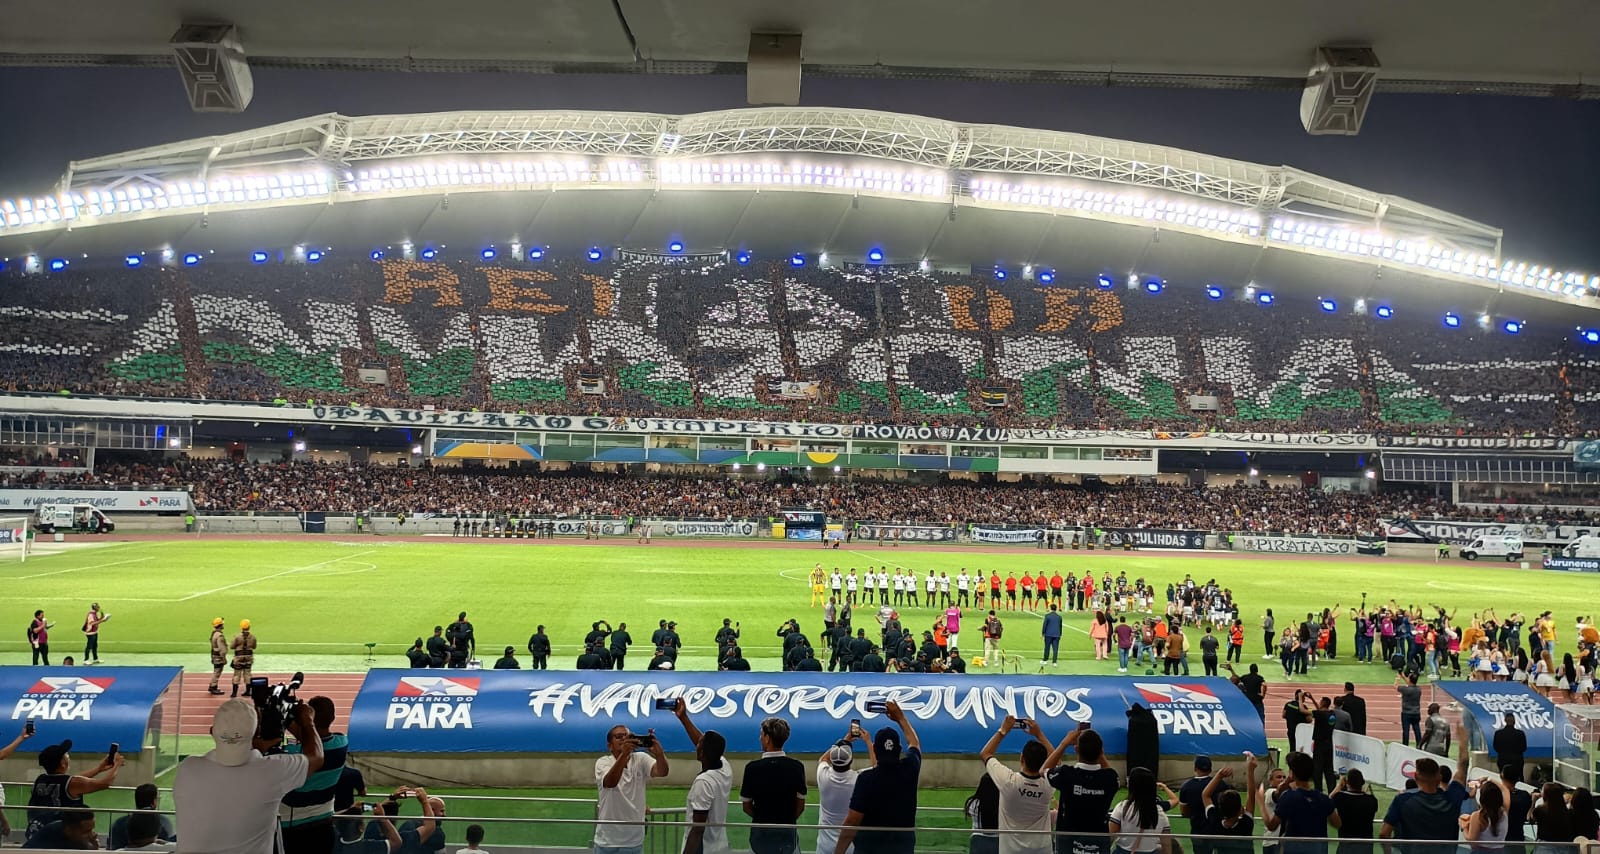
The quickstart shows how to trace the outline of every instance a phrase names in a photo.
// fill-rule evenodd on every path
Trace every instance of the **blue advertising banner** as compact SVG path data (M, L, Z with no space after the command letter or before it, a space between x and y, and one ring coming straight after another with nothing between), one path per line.
M1464 721L1469 714L1483 739L1490 754L1494 756L1493 739L1496 730L1503 726L1505 713L1514 713L1517 728L1525 733L1527 741L1526 755L1530 757L1547 757L1553 755L1555 736L1555 709L1552 702L1524 685L1512 682L1468 682L1456 683L1440 681L1434 685L1454 697L1462 705ZM1578 755L1564 742L1564 755Z
M759 752L759 722L776 715L792 722L788 751L816 754L842 738L854 717L870 732L887 723L883 714L866 711L871 700L896 700L910 717L926 753L977 754L1006 714L1038 720L1049 738L1058 740L1081 722L1090 722L1103 737L1108 754L1127 752L1127 708L1138 702L1152 711L1161 734L1160 752L1179 755L1263 753L1267 746L1262 721L1246 698L1225 679L1022 676L975 678L961 675L674 672L626 674L617 672L370 670L353 705L349 726L350 741L367 753L594 753L603 750L608 729L619 724L641 733L652 727L669 752L692 749L671 712L655 710L655 700L683 697L697 726L725 734L731 752Z
M161 697L181 671L176 667L96 667L90 676L75 668L0 667L0 707L17 726L7 730L19 733L21 722L33 720L38 734L31 743L37 749L71 738L80 751L102 751L115 741L126 754L141 751L146 729L160 722L155 717Z

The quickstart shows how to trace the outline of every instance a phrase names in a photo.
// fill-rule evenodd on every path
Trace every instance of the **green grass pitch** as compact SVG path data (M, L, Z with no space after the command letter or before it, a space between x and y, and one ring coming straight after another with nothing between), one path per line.
M231 636L241 618L251 619L259 639L257 671L344 671L365 669L365 643L376 642L381 666L406 666L402 653L412 640L468 611L486 666L508 644L525 660L525 643L537 624L545 624L557 651L552 666L572 668L583 634L596 619L628 624L636 642L629 669L643 668L649 634L661 619L675 620L686 645L680 667L707 670L714 659L713 636L724 616L743 622L745 652L756 670L778 669L778 624L794 616L815 642L821 627L820 609L809 607L808 571L819 560L827 567L906 566L918 571L1000 570L1125 571L1164 587L1188 574L1233 588L1246 620L1246 662L1262 655L1258 618L1270 606L1281 619L1328 607L1389 600L1454 608L1463 622L1483 607L1535 613L1553 607L1564 629L1592 598L1595 581L1581 575L1517 569L1500 564L1409 563L1398 560L1329 561L1234 555L1196 555L1147 552L921 551L914 547L828 550L797 544L736 548L621 541L603 545L456 542L418 543L372 537L353 540L310 538L283 541L193 540L119 543L0 562L3 607L17 629L0 643L0 664L28 663L24 627L37 607L53 618L52 659L82 654L80 622L92 600L113 617L102 629L101 654L107 664L175 664L206 671L210 620L221 615ZM1060 673L1115 673L1115 662L1093 662L1087 635L1087 617L1068 616ZM1353 647L1345 632L1340 662L1320 668L1314 681L1388 681L1388 668L1344 663ZM1036 616L1014 613L1007 618L1006 648L1029 659L1038 653ZM932 608L902 609L903 622L919 629L932 624ZM979 646L976 619L968 624L969 651Z

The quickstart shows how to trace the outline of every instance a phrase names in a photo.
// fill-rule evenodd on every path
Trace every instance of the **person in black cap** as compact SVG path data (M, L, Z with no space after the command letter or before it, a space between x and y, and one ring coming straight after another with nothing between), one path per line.
M63 810L87 808L83 798L87 794L104 790L114 785L117 771L123 764L123 755L119 752L113 761L104 760L86 775L69 775L71 740L67 740L46 747L39 753L39 764L45 771L34 780L28 801L29 815L26 837L32 839L45 825L60 820Z
M916 842L915 832L918 783L922 758L919 739L911 723L897 703L887 703L886 716L901 728L885 727L878 730L873 740L873 755L877 764L859 775L834 853L845 854L853 844L857 854L914 854ZM857 830L863 826L871 828L905 828L901 830Z
M429 661L428 666L434 668L444 668L448 662L450 650L450 645L442 635L443 627L435 625L433 636L427 640L426 645Z
M531 658L531 669L540 670L545 670L552 650L550 641L545 632L545 626L541 624L536 627L536 632L530 636L527 647Z
M674 663L668 655L663 647L659 646L655 650L653 656L647 666L648 670L672 670L674 667Z
M492 669L521 669L519 663L516 659L514 653L514 647L510 646L506 646L502 657L495 662Z
M430 661L430 657L424 649L424 639L420 638L415 639L413 647L408 650L405 654L408 660L410 668L428 668Z
M620 622L618 626L609 636L609 642L610 654L614 668L623 671L625 658L628 648L633 641L628 631L626 622Z

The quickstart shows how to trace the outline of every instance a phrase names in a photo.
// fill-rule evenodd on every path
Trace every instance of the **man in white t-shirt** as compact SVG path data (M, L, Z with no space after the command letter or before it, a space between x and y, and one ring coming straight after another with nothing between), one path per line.
M1053 792L1044 775L1060 758L1035 722L1007 715L980 753L987 772L999 789L999 828L1002 832L999 849L1000 854L1050 854L1054 848L1050 830L1050 808ZM1024 745L1021 754L1020 773L1007 768L994 756L1005 736L1018 726L1035 739ZM1017 833L1013 831L1032 831L1036 833Z
M686 809L692 825L686 834L683 854L725 854L730 851L726 829L727 813L733 779L730 762L725 758L726 738L715 730L701 732L689 719L686 701L679 697L674 712L696 750L696 758L702 768L691 784L686 800Z
M178 768L173 788L179 851L212 854L272 854L279 834L278 807L282 797L305 783L323 765L323 750L309 705L300 703L286 729L301 744L301 753L264 756L257 747L270 746L258 737L258 712L247 699L229 699L216 709L211 727L214 749L206 754L185 759Z
M645 832L646 797L645 792L649 779L666 777L670 766L652 729L647 732L648 752L640 752L641 740L622 726L615 726L608 732L607 743L610 753L596 760L595 773L598 789L597 819L602 823L596 825L593 841L593 854L641 854Z
M859 739L867 748L869 764L876 764L872 760L872 745L858 724L852 723L847 737L841 740L821 756L816 776L819 801L819 813L816 854L834 854L837 845L839 832L836 828L844 823L849 811L849 804L860 772L853 769L853 752L850 743ZM854 854L854 845L846 847L846 854Z

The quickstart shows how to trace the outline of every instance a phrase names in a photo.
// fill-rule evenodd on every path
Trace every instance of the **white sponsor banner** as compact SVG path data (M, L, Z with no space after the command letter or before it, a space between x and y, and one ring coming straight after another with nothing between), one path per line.
M167 512L188 510L191 505L189 493L181 491L83 490L66 491L50 489L0 489L0 510L16 510L31 511L39 505L48 504L68 505L87 504L107 512Z
M1385 743L1385 782L1391 789L1404 790L1406 781L1414 777L1416 761L1423 758L1430 758L1438 761L1442 759L1437 755L1401 744Z
M972 540L976 542L997 543L1027 543L1036 542L1040 537L1041 529L1002 529L977 527L972 530Z
M1430 538L1464 546L1479 537L1496 535L1519 536L1524 542L1544 544L1567 544L1583 536L1600 536L1600 526L1582 525L1550 525L1535 523L1474 522L1434 519L1393 519L1381 521L1390 540L1418 540Z
M648 525L662 534L668 536L711 537L753 537L757 531L757 523L748 520L720 522L712 521L691 521L647 519L640 524Z
M599 520L559 519L554 521L554 534L566 536L571 535L582 535L589 533L612 536L623 536L629 533L628 524L621 520Z
M1352 768L1359 769L1368 782L1386 785L1398 791L1404 789L1405 780L1412 776L1414 759L1423 756L1439 757L1403 746L1387 743L1379 739L1350 732L1334 731L1333 736L1334 767L1340 775ZM1307 722L1296 726L1294 734L1295 749L1308 754L1313 754L1313 726ZM1399 750L1407 752L1396 760L1400 765L1390 766L1390 752ZM1402 771L1404 776L1395 776Z
M1243 535L1235 537L1235 543L1238 549L1247 551L1304 554L1349 555L1356 554L1356 541L1308 538Z

